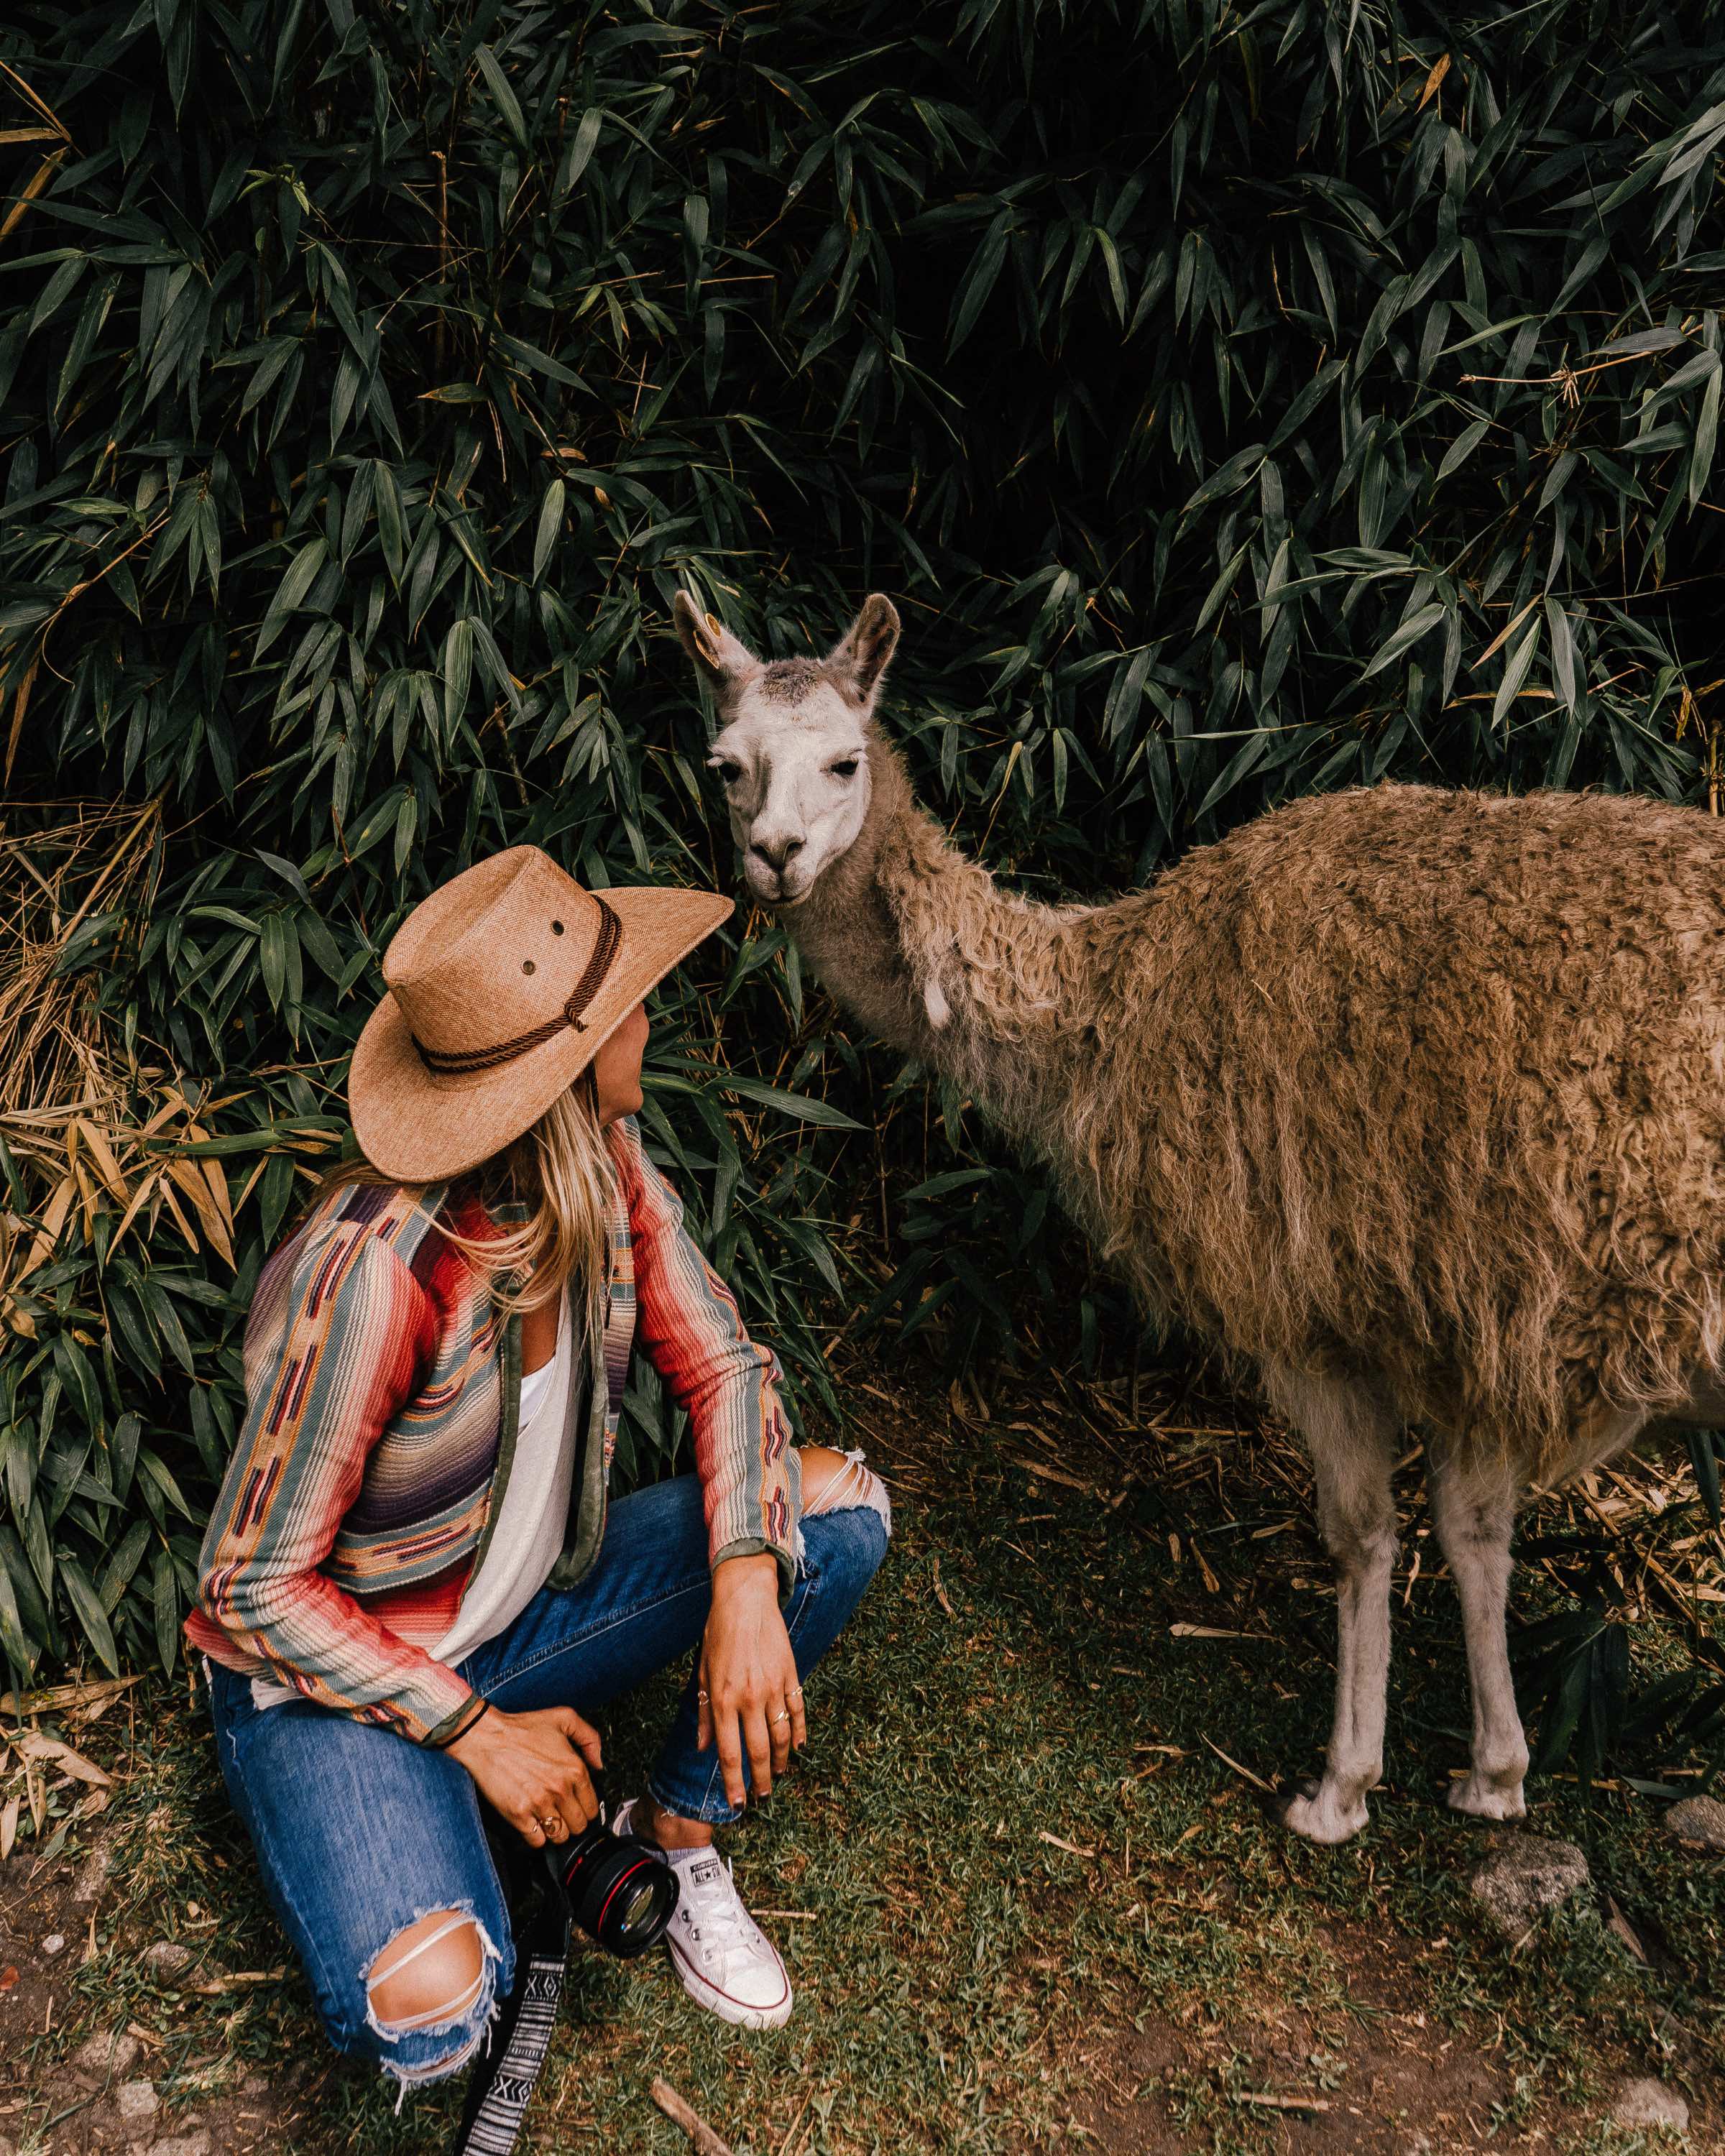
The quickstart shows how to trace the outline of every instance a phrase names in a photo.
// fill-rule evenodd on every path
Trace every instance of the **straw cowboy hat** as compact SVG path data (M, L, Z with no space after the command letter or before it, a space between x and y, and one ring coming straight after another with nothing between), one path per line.
M389 943L382 966L388 992L368 1019L354 1049L348 1085L349 1109L360 1149L382 1173L403 1182L438 1182L472 1168L526 1131L581 1073L655 984L732 911L732 901L712 891L664 886L584 890L540 848L522 844L483 860L444 883L410 912Z

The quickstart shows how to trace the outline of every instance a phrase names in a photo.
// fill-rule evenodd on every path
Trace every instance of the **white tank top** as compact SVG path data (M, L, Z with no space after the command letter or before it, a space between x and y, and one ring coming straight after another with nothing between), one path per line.
M564 1548L576 1445L568 1409L574 1356L570 1295L566 1286L560 1299L556 1348L551 1362L521 1378L520 1410L515 1450L501 1504L481 1563L467 1581L455 1620L449 1631L427 1651L451 1666L511 1624L541 1589Z

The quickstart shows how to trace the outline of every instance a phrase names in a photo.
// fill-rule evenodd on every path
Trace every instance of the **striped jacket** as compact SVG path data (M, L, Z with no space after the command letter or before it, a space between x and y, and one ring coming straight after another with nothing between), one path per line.
M351 1184L332 1194L272 1255L261 1271L243 1340L248 1409L202 1546L198 1604L184 1626L190 1645L244 1674L275 1677L313 1701L437 1747L450 1742L484 1706L464 1680L426 1650L449 1630L501 1503L517 1430L521 1376L520 1318L503 1319L485 1276L436 1230L441 1209L458 1233L481 1238L497 1228L481 1206L441 1183L421 1191ZM732 1298L684 1229L680 1202L645 1154L633 1118L608 1132L618 1177L603 1328L586 1342L585 1370L603 1368L604 1383L571 1386L577 1463L564 1548L548 1584L572 1586L592 1565L603 1532L608 1475L634 1334L691 1419L714 1565L733 1555L772 1551L789 1592L800 1481L773 1355L748 1339Z

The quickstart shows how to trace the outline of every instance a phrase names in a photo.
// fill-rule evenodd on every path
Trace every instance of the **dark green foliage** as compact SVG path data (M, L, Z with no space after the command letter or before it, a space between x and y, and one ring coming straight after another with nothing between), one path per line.
M1456 13L1373 4L834 0L752 8L660 0L614 8L184 0L69 10L26 1L2 27L0 685L17 839L64 830L66 799L153 804L122 878L101 886L86 853L48 926L70 1030L92 1047L115 1179L66 1116L8 1116L9 1345L0 1401L0 1634L7 1655L171 1653L203 1499L235 1425L244 1299L306 1163L339 1127L344 1056L378 986L376 957L407 906L475 855L531 839L590 880L732 877L701 775L701 727L667 616L679 581L774 651L830 639L866 588L891 590L908 624L893 704L927 798L1002 870L1042 892L1109 891L1291 793L1380 778L1631 787L1702 801L1717 782L1715 600L1725 40L1708 9L1574 0ZM1086 1356L1109 1306L1054 1239L1036 1181L838 1029L768 925L741 920L661 1011L651 1116L717 1257L806 1387L827 1382L816 1328L842 1287L971 1350L1010 1351L1029 1281L1060 1337L1080 1303ZM155 1196L110 1255L126 1195L191 1144L220 1186ZM63 1040L8 1074L8 1111L64 1106ZM632 1424L644 1466L675 1436L649 1388Z

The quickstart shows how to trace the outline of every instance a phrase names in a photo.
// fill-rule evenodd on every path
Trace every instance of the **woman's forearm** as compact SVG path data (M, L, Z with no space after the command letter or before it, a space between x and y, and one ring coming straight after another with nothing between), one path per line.
M232 1573L208 1572L201 1584L198 1608L205 1618L244 1650L267 1662L283 1681L309 1699L363 1719L388 1724L415 1742L439 1748L472 1722L483 1709L483 1701L456 1671L393 1631L319 1571L275 1574L243 1566Z
M716 1568L731 1558L771 1551L778 1563L781 1594L788 1596L794 1580L797 1481L792 1430L779 1394L778 1364L771 1352L747 1334L735 1299L685 1231L681 1201L642 1151L638 1132L625 1128L616 1141L629 1204L641 1343L692 1423L697 1470L703 1483L711 1561Z

